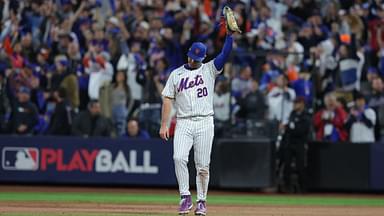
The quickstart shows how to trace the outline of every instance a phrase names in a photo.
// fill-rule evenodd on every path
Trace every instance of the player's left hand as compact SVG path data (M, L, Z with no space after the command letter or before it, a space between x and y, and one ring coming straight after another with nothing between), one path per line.
M169 130L167 126L162 126L160 129L159 134L161 138L167 141L169 138Z
M238 26L234 13L230 7L226 6L223 9L223 13L225 20L227 31L227 33L232 34L234 32L242 33L239 27Z

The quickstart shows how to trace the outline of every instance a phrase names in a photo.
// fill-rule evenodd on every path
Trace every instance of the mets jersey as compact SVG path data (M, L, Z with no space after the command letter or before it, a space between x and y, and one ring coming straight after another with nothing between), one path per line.
M203 63L198 69L187 69L184 65L176 69L171 73L163 90L162 95L175 100L175 105L177 118L181 118L203 116L213 116L214 113L213 108L213 97L215 80L216 76L223 70L217 70L214 64L214 60L212 60L207 63Z

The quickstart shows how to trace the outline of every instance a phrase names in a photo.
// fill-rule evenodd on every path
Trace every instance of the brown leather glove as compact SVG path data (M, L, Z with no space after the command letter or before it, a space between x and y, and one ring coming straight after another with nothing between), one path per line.
M241 33L241 31L238 26L233 12L231 8L227 6L226 5L223 9L223 12L225 19L227 27L227 31L228 30L232 32L237 32Z

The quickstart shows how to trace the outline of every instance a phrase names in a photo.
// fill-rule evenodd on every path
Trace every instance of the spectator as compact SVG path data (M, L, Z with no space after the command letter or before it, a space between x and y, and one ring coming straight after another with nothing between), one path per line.
M7 70L5 71L9 74L8 75L6 74L8 78L9 84L8 88L9 87L8 91L10 92L12 96L15 96L21 86L28 87L30 90L32 87L32 81L35 77L33 73L33 67L30 66L32 65L26 62L22 62L23 66L22 68L15 68ZM13 97L10 97L11 100L13 100Z
M113 16L109 18L104 31L104 29L99 27L100 28L95 29L95 34L93 40L103 50L109 53L110 55L111 62L117 62L119 57L121 53L121 49L125 49L125 46L121 47L121 44L125 37L123 35L123 27L122 23L119 19L119 18Z
M296 95L294 90L288 87L288 77L284 75L280 75L277 79L276 82L277 86L273 88L272 89L268 94L267 97L267 102L269 109L269 114L268 119L271 120L276 120L280 123L285 125L288 121L289 116L293 108L293 102L295 99Z
M182 53L181 46L182 45L175 35L174 31L173 29L169 27L164 27L160 32L160 33L162 37L162 42L164 46L164 54L167 61L170 65L171 69L175 69L183 64L183 60L182 55L179 54Z
M323 9L324 19L323 19L326 26L330 29L332 28L332 24L338 22L338 16L339 6L336 1L329 1L325 6Z
M269 92L275 85L276 78L281 74L280 72L271 61L268 63L264 64L262 68L263 72L262 76L260 80L260 87L259 87L262 92Z
M370 35L369 39L368 41L371 49L376 52L379 51L380 47L379 47L382 43L383 39L384 38L380 37L382 33L381 27L382 29L384 15L384 11L380 4L382 4L374 2L376 3L371 3L369 6L369 10L370 12L368 18L369 16L368 24L367 28ZM372 13L372 10L375 10L375 13Z
M30 89L26 87L22 86L18 91L17 96L17 100L12 108L11 123L11 132L17 134L22 134L24 135L29 134L33 134L34 130L34 126L36 126L38 122L38 112L36 107L30 100Z
M144 90L143 94L142 103L140 107L139 120L142 127L149 132L152 137L158 134L158 130L160 126L161 110L161 106L162 100L161 93L164 87L163 83L161 83L160 76L166 69L166 64L160 59L155 62L155 68L151 68L146 71L141 71L145 74L140 82L143 86L143 90Z
M360 143L375 142L374 128L376 121L376 115L374 110L366 106L366 101L364 96L360 93L356 93L355 98L355 106L351 110L348 118L345 124L346 125L346 129L350 131L349 135L351 143Z
M372 91L370 95L369 94L368 106L375 110L376 115L375 130L375 138L378 142L384 134L384 86L383 79L378 77L372 80Z
M43 46L41 47L40 48L38 53L37 53L35 61L34 61L41 69L45 71L49 66L50 56L50 49L48 47L44 46Z
M135 119L129 119L127 125L127 132L125 136L126 137L130 138L134 138L149 139L150 137L149 133L146 131L142 129L140 129L138 121Z
M78 108L80 103L79 96L79 90L78 81L76 75L70 71L69 70L68 66L69 62L66 56L64 55L60 55L55 57L55 61L56 71L54 75L52 76L51 85L51 90L55 91L59 89L61 87L65 89L70 104L73 109L77 109Z
M79 44L75 42L71 42L68 46L67 51L68 61L67 66L69 71L72 73L76 72L81 65L81 56Z
M14 44L13 49L10 49L8 53L11 63L13 68L18 69L19 69L23 67L24 57L22 55L22 48L21 44L17 42L17 43Z
M310 110L312 109L312 105L314 97L313 92L313 85L310 77L311 75L310 74L305 72L301 72L298 79L292 82L291 83L292 87L295 91L296 95L299 97L304 97L306 105L309 109Z
M363 81L361 84L361 88L360 92L365 95L369 95L373 91L372 87L372 83L374 79L378 78L379 76L377 69L374 67L369 67L367 70L366 77L366 81Z
M343 90L351 91L352 90L358 90L360 89L361 67L360 65L364 64L364 60L359 58L357 55L356 51L345 44L342 44L339 49L339 54L340 58L339 62L340 86ZM355 42L354 40L353 43Z
M117 64L117 70L121 70L126 71L127 77L127 84L130 88L132 93L133 105L129 114L129 116L132 116L135 111L140 107L140 102L141 104L143 89L142 91L142 87L143 86L138 83L139 73L142 69L143 65L142 66L141 58L139 58L140 47L140 43L136 42L133 42L133 44L129 53L123 53L120 58Z
M35 67L35 75L39 78L40 88L44 90L45 92L48 88L48 76L52 75L53 74L48 74L48 72L51 66L50 67L49 59L50 55L50 50L46 47L41 47L38 52L36 58L35 63L34 61Z
M47 104L47 98L44 97L44 90L42 85L41 85L39 77L38 77L34 75L29 78L29 84L31 92L30 97L31 95L31 102L37 105L38 110L40 114L44 114ZM35 71L31 71L35 68L33 66L28 70L32 70L28 73L35 73Z
M261 121L265 119L268 107L266 103L265 97L263 93L259 90L259 86L257 81L256 80L252 80L252 88L250 92L246 94L244 98L242 98L239 102L240 106L240 110L238 114L243 118L249 120L254 120Z
M318 90L322 95L334 90L336 87L336 78L338 62L335 55L336 49L338 45L338 40L337 36L332 36L311 49L311 57L313 62L311 66L317 69L319 74L319 80L321 83Z
M346 111L338 104L335 96L331 92L324 97L325 108L318 111L314 114L313 122L316 134L316 140L323 141L329 141L334 142L343 141L347 141L348 135L344 127L344 122L346 121L347 115Z
M52 45L53 52L57 54L64 55L67 51L70 44L73 39L70 34L69 30L62 28L61 29L57 29L55 30L56 35L55 35L53 44Z
M308 0L305 0L297 2L293 1L286 1L289 7L288 12L297 16L304 20L307 20L314 12L317 8L316 3L315 1Z
M252 88L252 70L250 66L244 66L240 71L240 72L239 76L233 79L232 84L232 93L236 99L239 99L245 96Z
M293 32L289 34L288 38L288 42L287 47L288 45L287 51L293 54L288 55L286 59L286 63L288 66L295 65L300 65L303 59L304 48L303 47L297 40L297 34L294 32Z
M72 130L72 134L76 136L90 137L91 136L103 136L108 137L112 136L113 129L112 124L109 119L106 118L101 115L101 111L100 104L97 100L91 100L88 105L88 109L78 114L73 121Z
M66 91L64 88L59 88L58 90L54 92L55 106L52 116L51 116L49 125L46 134L55 135L60 135L62 136L71 134L72 114L72 110L68 100L67 98Z
M112 79L114 71L113 72L113 67L107 58L107 54L98 54L96 49L100 49L90 44L90 51L83 60L83 63L85 68L85 72L89 74L88 95L91 100L98 100L101 86L106 82L110 82Z
M304 50L304 58L307 59L309 58L311 48L316 46L321 40L321 38L318 38L314 31L320 32L318 27L311 27L313 26L309 23L305 23L303 24L298 36L298 42L303 46Z
M27 58L25 60L32 62L33 61L36 54L34 51L34 48L32 42L32 35L31 33L26 31L22 31L21 33L21 37L22 55Z
M232 98L231 94L229 90L229 84L228 80L221 80L216 83L214 96L213 97L214 118L215 128L215 136L220 137L224 135L225 129L230 128L227 126L229 126L231 118L231 104L232 106L231 98Z
M118 71L115 75L115 81L111 84L107 82L101 87L100 94L100 102L102 115L107 118L111 118L115 127L116 132L118 136L122 136L125 132L127 119L128 115L128 108L132 101L131 92L126 80L126 73L123 71Z

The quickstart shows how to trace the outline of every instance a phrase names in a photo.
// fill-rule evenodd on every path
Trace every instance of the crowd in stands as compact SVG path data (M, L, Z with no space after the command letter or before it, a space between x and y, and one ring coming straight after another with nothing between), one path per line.
M290 118L296 102L303 102L306 111L311 117L311 124L302 126L313 129L313 139L325 141L378 142L384 135L384 1L378 0L148 0L0 0L0 131L5 134L34 135L58 135L130 137L146 138L158 136L162 101L161 92L171 71L186 62L186 54L191 44L196 41L203 41L208 46L207 61L215 57L221 49L226 32L223 24L222 9L226 4L233 9L243 34L234 34L234 48L229 62L225 65L224 73L217 78L214 98L215 120L217 136L226 136L228 130L245 129L249 122L275 122L280 131L289 130ZM174 129L175 117L169 123Z

